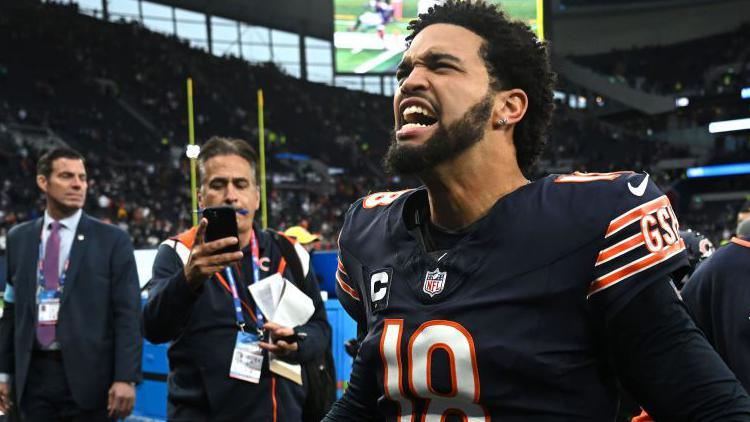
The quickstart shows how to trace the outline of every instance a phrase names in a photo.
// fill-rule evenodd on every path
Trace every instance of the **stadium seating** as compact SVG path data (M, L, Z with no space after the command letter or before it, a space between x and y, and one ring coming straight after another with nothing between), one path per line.
M137 248L155 247L162 238L188 228L191 218L187 160L182 153L188 137L186 79L192 76L195 88L195 120L198 142L217 134L254 140L258 137L256 89L264 88L267 149L271 174L269 181L269 226L282 229L305 220L312 231L323 233L321 248L335 248L335 237L350 202L372 191L414 185L415 181L390 178L381 172L379 162L388 144L392 106L389 98L304 81L288 76L272 63L249 63L233 57L216 57L177 38L152 32L133 22L105 22L79 13L76 5L25 1L7 3L0 18L0 51L9 52L0 59L0 151L0 254L4 249L4 236L11 225L37 216L43 205L34 182L34 164L41 149L52 143L65 142L85 152L90 179L87 211L129 231ZM717 99L706 100L666 116L646 116L623 113L622 118L598 119L591 113L559 103L546 151L531 178L551 172L635 170L649 171L666 191L679 185L684 174L654 170L653 166L662 159L690 157L689 149L655 139L649 131L672 126L704 124L716 118L745 114L747 103ZM742 29L670 47L648 48L576 59L605 73L639 76L666 90L680 80L684 91L698 86L703 74L727 62L729 55L747 50L747 32ZM750 152L743 138L720 137L707 162L731 162L750 158ZM309 178L311 165L277 158L289 152L337 170L325 176L324 187L316 177ZM716 240L722 238L724 227L703 227ZM719 53L707 47L724 42L730 47ZM744 72L731 82L748 80Z
M738 28L717 35L679 43L672 45L635 48L627 50L617 50L595 55L575 57L575 61L610 77L615 81L620 81L642 91L661 94L680 95L713 95L727 92L738 93L741 87L750 85L750 68L748 60L750 53L750 24L744 24Z

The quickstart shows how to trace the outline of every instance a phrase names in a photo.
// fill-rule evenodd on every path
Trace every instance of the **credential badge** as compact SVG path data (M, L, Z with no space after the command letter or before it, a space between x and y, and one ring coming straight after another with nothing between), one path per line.
M423 286L423 291L432 297L442 292L444 289L447 276L447 273L439 270L437 267L434 271L427 271L425 279Z

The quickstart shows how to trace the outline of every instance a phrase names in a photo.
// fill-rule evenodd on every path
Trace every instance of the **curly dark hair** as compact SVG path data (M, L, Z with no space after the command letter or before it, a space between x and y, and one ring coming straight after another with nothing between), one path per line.
M426 13L420 14L417 19L410 22L407 29L413 31L407 38L407 46L425 28L434 24L443 23L461 26L479 35L484 41L479 53L483 59L490 77L490 85L496 91L514 88L522 89L528 95L528 109L523 119L516 124L514 141L518 165L524 173L528 173L546 144L546 134L554 108L553 89L556 79L555 73L551 70L546 43L538 39L531 29L523 22L510 20L500 8L493 4L488 4L482 0L449 0L443 4L432 7Z

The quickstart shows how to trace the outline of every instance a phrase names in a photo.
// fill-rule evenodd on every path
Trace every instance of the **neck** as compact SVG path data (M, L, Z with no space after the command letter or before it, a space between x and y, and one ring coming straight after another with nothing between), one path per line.
M487 214L492 206L501 198L528 183L517 164L515 150L512 146L512 140L485 139L451 160L444 162L420 176L428 191L431 220L433 224L451 230L460 230L472 224Z
M238 233L238 236L240 249L247 247L250 243L251 238L253 230L251 226L251 228L249 231Z
M72 208L53 206L52 204L48 203L47 207L47 211L52 218L56 221L59 221L66 218L70 217L78 211L78 208Z

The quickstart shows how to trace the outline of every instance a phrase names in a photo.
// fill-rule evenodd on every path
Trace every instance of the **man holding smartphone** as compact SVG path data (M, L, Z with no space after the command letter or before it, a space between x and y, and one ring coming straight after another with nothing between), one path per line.
M307 395L306 374L302 374L303 386L269 370L269 353L291 364L309 362L321 356L330 340L330 329L313 271L309 267L309 258L303 248L292 246L297 256L283 256L279 243L289 240L260 229L252 223L259 204L259 193L256 182L256 153L244 140L213 137L204 145L198 158L201 181L199 198L201 209L227 205L235 210L237 235L206 242L206 232L212 230L208 218L202 218L198 226L166 241L161 245L154 263L149 299L143 311L145 338L154 343L172 342L169 349L170 373L168 379L168 420L296 421L302 419L302 408ZM283 327L270 321L257 309L247 286L277 273L292 282L313 300L315 310L308 323L295 327ZM237 250L216 253L227 247L236 245ZM224 226L220 216L211 220L219 226Z

